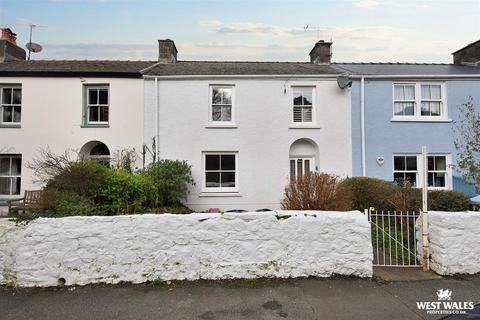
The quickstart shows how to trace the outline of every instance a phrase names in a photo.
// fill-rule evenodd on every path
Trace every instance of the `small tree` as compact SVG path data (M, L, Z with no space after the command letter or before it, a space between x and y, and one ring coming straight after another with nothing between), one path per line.
M480 183L480 112L476 109L471 96L468 100L459 107L460 116L461 116L460 120L454 122L454 131L456 135L455 144L458 154L457 168L463 173L464 179L468 182L476 182L478 186Z
M127 148L115 151L111 160L112 166L117 169L122 169L132 174L136 169L135 165L139 158L139 155L135 149L136 148Z
M33 182L45 184L57 176L65 171L65 169L69 167L70 163L78 158L78 153L71 149L67 150L62 154L59 155L52 152L48 146L45 148L41 148L37 150L37 154L35 156L30 162L26 163L26 168L33 170Z
M329 210L342 211L349 210L351 206L351 193L346 183L342 180L335 176L316 172L299 177L288 185L285 190L284 198L281 204L283 209L288 210Z
M158 205L165 206L174 205L187 197L189 185L195 185L195 184L191 171L191 167L186 161L172 160L162 160L150 164L145 173L153 180L157 190L158 200Z

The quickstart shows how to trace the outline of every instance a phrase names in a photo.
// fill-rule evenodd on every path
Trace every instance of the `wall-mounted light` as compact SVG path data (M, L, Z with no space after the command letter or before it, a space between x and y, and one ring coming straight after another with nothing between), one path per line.
M376 160L377 164L381 166L382 165L385 163L385 158L381 156L377 157Z

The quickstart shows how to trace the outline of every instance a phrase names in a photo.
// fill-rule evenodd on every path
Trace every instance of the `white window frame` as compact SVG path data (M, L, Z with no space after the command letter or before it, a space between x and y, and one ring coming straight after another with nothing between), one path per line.
M448 109L446 93L446 82L424 81L420 82L410 81L402 82L404 81L398 81L393 83L392 88L392 121L417 121L421 122L450 121L448 117ZM414 115L395 115L395 102L407 102L411 100L395 100L395 85L415 85ZM440 85L441 100L422 99L421 92L421 85ZM440 101L440 116L425 115L421 115L421 105L422 101Z
M392 176L394 183L395 181L394 177L395 173L415 173L416 175L416 182L414 186L412 187L418 187L421 185L420 176L420 165L421 159L419 159L419 155L417 154L399 153L397 153L392 155ZM405 166L405 170L396 170L395 167L395 157L415 157L416 159L417 170L407 170ZM405 165L406 167L406 162Z
M23 162L22 155L20 154L0 154L0 158L9 158L10 160L9 175L1 175L0 173L0 178L5 178L16 179L20 178L20 191L17 195L17 193L12 193L12 184L10 184L10 193L8 194L0 194L0 196L11 197L16 197L20 195L21 194L22 182L22 170ZM20 174L18 175L12 175L11 171L12 169L12 158L20 158Z
M110 88L108 84L98 85L90 85L88 84L84 86L86 91L85 102L85 124L94 126L97 125L108 125L110 120L110 104L111 106ZM90 106L99 107L99 115L100 115L102 107L106 106L108 109L108 121L90 121ZM90 90L107 90L107 100L108 98L107 104L99 104L99 93L97 97L98 104L90 104L89 97Z
M293 181L293 178L291 174L291 169L290 164L291 166L291 161L295 161L295 180L298 176L298 160L302 161L302 176L306 174L305 167L305 161L308 160L310 164L309 167L309 172L315 172L316 170L315 156L291 156L289 160L289 171L290 181Z
M422 155L414 153L394 153L392 156L392 181L395 172L416 172L416 184L414 187L418 188L422 188L424 183L423 178L421 174L423 166ZM445 183L445 187L428 187L428 190L452 190L453 188L452 158L451 154L445 153L427 153L427 162L429 157L434 156L446 156L446 171L437 171L440 172L446 172ZM403 171L395 170L394 161L395 156L415 156L417 160L417 171L409 171L407 170ZM432 171L427 170L427 174Z
M0 85L0 125L5 126L16 126L20 125L22 120L23 102L23 92L22 87L23 86L14 84L8 85L10 84L6 84L4 85ZM12 115L12 121L10 122L4 122L3 119L4 107L20 107L20 121L13 121L14 117L14 112ZM7 104L3 104L3 95L4 89L12 89L12 99L11 103ZM13 89L20 89L20 95L21 93L20 100L20 104L14 104L13 101Z
M238 178L239 174L238 155L238 151L203 151L202 154L202 193L239 193L239 182ZM235 155L235 187L206 187L206 156L209 155ZM221 172L221 170L218 171Z
M209 107L208 106L209 113L208 117L209 121L207 122L211 125L216 126L230 126L235 125L235 86L230 84L210 84L209 87L209 99L208 103ZM214 121L213 118L213 89L216 88L231 89L231 120L229 121Z
M432 153L427 155L427 168L428 170L428 157L445 157L446 165L446 169L444 170L432 170L434 171L426 170L429 172L427 173L441 172L445 172L445 186L443 187L428 187L429 190L449 190L453 189L453 178L452 174L451 155L449 154L440 154ZM428 184L428 179L427 182Z
M291 125L292 127L299 126L303 126L307 127L316 126L316 86L312 85L293 85L295 86L291 86L290 107L291 105ZM294 119L294 111L295 107L294 102L294 94L296 89L311 89L312 93L312 121L310 122L300 121L302 122L295 122Z

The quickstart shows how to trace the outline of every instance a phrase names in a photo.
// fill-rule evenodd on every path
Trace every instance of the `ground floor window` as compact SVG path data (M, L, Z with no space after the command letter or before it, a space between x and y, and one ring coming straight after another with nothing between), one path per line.
M416 154L414 155L394 155L393 160L393 178L396 183L401 184L408 182L414 187L420 187L424 184L421 181L421 155ZM429 188L447 188L451 185L448 180L449 160L449 155L428 155L427 160L427 173L428 175L427 184Z
M394 167L393 177L395 182L401 184L408 183L415 187L417 186L418 172L417 159L417 155L397 155L393 157Z
M19 195L21 187L21 170L22 162L21 155L0 154L0 195Z
M237 191L238 187L237 174L238 174L237 167L237 153L230 152L226 153L218 153L204 152L204 178L205 182L204 187L206 191Z
M293 181L299 177L301 177L306 174L310 172L314 171L315 167L314 159L313 157L309 157L307 158L291 158L290 161L290 180Z
M428 156L428 187L437 188L446 188L447 166L447 157L443 155L441 156Z

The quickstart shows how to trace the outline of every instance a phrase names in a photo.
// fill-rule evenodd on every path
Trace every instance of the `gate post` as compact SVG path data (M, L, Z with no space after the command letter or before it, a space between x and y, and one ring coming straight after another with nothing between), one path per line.
M423 181L422 194L422 249L423 271L427 271L430 270L429 261L429 243L428 212L428 166L427 147L422 145L422 160L423 164L422 169L422 177Z

